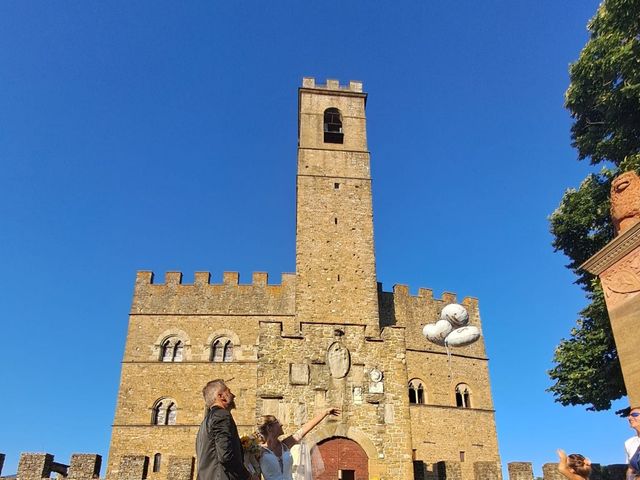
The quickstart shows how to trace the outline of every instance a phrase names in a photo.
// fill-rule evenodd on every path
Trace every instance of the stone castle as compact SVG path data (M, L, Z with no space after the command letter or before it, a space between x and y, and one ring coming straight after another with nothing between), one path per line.
M501 469L484 340L451 351L427 341L422 334L423 324L436 320L445 305L458 301L452 293L434 299L431 290L420 289L415 297L406 285L395 285L392 292L383 291L376 279L370 164L366 132L366 94L360 81L343 86L333 79L320 86L313 78L305 78L299 91L296 232L296 272L283 274L279 284L270 284L266 273L254 273L250 284L241 283L237 272L224 272L222 284L212 284L208 272L195 272L192 283L187 283L180 272L166 272L164 282L155 282L153 272L137 273L107 467L107 479L192 480L195 475L195 435L205 413L201 389L211 378L224 378L237 397L234 415L241 434L253 432L258 415L274 414L283 422L285 432L293 432L319 409L338 405L343 415L325 421L307 437L308 443L318 446L326 467L318 479L500 479ZM465 298L460 302L469 312L471 326L481 327L477 299ZM513 464L517 480L532 479L530 464ZM42 457L36 464L53 462L53 457ZM39 479L48 473L37 466Z
M382 292L377 283L374 247L370 160L367 144L365 107L367 97L358 81L345 86L330 80L324 86L307 77L299 91L296 233L296 273L283 275L279 284L269 284L266 273L254 273L251 284L240 284L237 273L224 272L222 284L210 284L210 273L196 272L192 284L184 284L181 272L167 272L163 283L154 283L153 272L138 272L130 318L108 464L108 475L118 477L122 456L139 453L151 458L194 457L194 438L205 411L200 390L209 379L224 378L236 394L238 407L234 414L241 433L253 432L258 414L275 414L291 433L318 409L334 404L344 411L339 419L325 422L309 439L324 453L327 475L360 478L413 478L415 461L430 465L443 460L459 460L464 474L470 476L474 461L500 462L484 342L454 350L449 361L444 348L426 342L421 332L423 324L436 319L443 306L456 300L451 294L435 300L430 290L419 289L418 296L410 296L407 286L395 286L392 292ZM463 299L474 325L481 326L476 299ZM148 475L151 480L167 478L161 459Z

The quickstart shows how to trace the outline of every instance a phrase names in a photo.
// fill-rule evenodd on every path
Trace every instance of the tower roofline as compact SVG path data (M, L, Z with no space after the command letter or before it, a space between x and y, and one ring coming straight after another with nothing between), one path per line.
M334 79L327 79L325 84L317 84L315 78L311 77L304 77L301 88L299 86L299 95L304 92L318 94L322 94L333 95L337 94L351 96L363 97L366 104L367 93L363 92L363 82L356 80L350 80L348 85L340 85L339 81Z

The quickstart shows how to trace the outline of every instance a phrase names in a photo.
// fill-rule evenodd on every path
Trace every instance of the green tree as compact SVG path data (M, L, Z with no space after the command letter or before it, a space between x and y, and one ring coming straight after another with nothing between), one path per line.
M626 394L618 357L599 280L578 267L611 240L614 234L609 214L611 181L619 174L632 169L640 172L640 0L604 0L588 25L590 36L577 61L570 66L570 85L566 93L565 105L574 120L571 130L572 146L576 147L579 160L589 159L591 165L604 164L600 172L590 174L577 189L569 189L565 193L558 208L550 217L551 232L554 236L553 247L567 256L571 262L566 266L578 276L576 281L585 291L590 304L579 313L579 318L568 339L562 339L554 354L555 367L548 372L550 377L555 383L548 389L562 405L586 405L588 410L605 410L611 408L611 402Z

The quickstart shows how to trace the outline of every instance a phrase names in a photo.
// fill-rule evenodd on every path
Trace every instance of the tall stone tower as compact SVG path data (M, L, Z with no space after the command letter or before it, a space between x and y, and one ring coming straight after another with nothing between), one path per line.
M365 324L376 334L378 329L378 302L374 252L370 165L370 156L367 148L365 106L367 97L360 82L351 82L347 88L339 88L338 82L329 80L326 85L316 87L314 79L306 78L299 92L299 130L297 190L296 267L296 318L298 322Z
M299 90L296 250L296 272L283 274L279 284L270 283L266 273L254 272L250 283L241 283L237 272L223 272L221 283L212 283L209 272L195 272L192 283L183 282L182 272L167 272L163 281L156 282L152 272L137 272L112 433L107 475L109 480L192 480L196 467L194 439L205 412L200 389L212 378L224 378L236 395L237 410L233 414L242 435L255 430L256 417L267 414L277 415L288 434L329 405L342 408L341 417L326 419L304 439L310 447L316 445L324 458L324 472L313 477L317 480L443 478L499 478L499 457L484 340L450 352L425 340L421 333L424 324L435 321L445 305L458 301L453 293L434 298L431 290L421 288L413 296L406 285L396 285L386 293L376 279L369 151L367 147L365 105L367 97L360 82L318 84L308 77ZM461 302L469 312L470 324L482 328L476 299L466 297Z

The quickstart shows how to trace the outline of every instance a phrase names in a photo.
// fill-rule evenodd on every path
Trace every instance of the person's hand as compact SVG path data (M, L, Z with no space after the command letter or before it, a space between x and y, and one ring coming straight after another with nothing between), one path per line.
M567 456L564 450L560 449L557 449L557 453L562 463L566 463L567 457Z
M325 412L325 416L330 416L328 415L334 416L338 416L341 414L341 410L340 409L335 407L330 407L332 408L328 408Z

